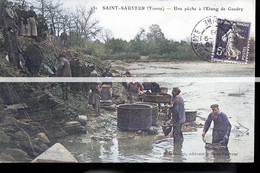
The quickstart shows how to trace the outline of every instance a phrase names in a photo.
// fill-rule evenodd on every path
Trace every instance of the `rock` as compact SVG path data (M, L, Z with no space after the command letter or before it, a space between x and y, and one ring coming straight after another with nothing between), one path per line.
M42 142L46 144L50 144L50 142L48 138L45 134L46 133L41 133L43 132L39 133L38 132L37 136L40 140Z
M81 126L81 124L77 121L69 121L71 122L66 122L65 125L64 130L69 134L74 134L83 133L81 134L86 133L86 131L85 127Z
M65 162L76 163L78 162L72 155L62 144L58 143L56 143L51 147L41 154L31 162L33 163L42 162L42 163Z
M3 163L15 162L16 161L13 157L2 152L1 154L0 152L0 162Z
M5 155L10 156L16 160L14 161L23 162L28 162L32 160L28 155L27 153L20 149L16 148L6 148L3 152Z
M37 154L37 156L42 153L48 149L48 146L46 144L42 143L38 144L40 145L35 145L33 146L35 151L36 152L40 154Z
M117 109L115 106L111 105L109 106L101 106L101 108L107 111L116 111Z
M48 149L48 146L46 144L42 143L39 145L39 149L40 148L44 151Z
M87 116L83 115L78 115L76 118L76 120L80 122L82 126L86 126L87 122Z
M4 131L0 129L0 146L3 146L1 145L6 144L10 142L10 138Z
M47 130L49 135L49 139L52 139L50 140L54 139L54 140L58 138L65 137L63 136L68 136L69 135L63 128L59 127L58 128L54 128L50 129Z
M28 108L27 104L25 103L21 103L17 104L7 105L8 106L4 109L6 110L11 109L20 110Z
M141 134L143 134L143 135L154 135L158 133L158 131L152 127L150 127L149 129L146 129L146 130L142 130L142 133ZM140 133L139 134L140 134Z

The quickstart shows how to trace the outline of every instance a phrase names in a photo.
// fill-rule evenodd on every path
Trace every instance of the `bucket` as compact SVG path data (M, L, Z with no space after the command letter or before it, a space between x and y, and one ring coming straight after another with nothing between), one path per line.
M191 122L196 120L196 116L197 112L196 110L185 110L186 120L186 122Z
M142 130L149 129L152 125L152 106L148 105L140 104L121 104L123 105L119 105L117 109L117 124L118 128L125 130Z

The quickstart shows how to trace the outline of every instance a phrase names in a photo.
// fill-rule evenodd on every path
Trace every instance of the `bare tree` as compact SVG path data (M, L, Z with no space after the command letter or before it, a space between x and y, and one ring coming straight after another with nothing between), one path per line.
M46 15L47 21L49 21L54 27L54 31L56 35L56 28L58 24L58 21L57 21L59 14L63 13L62 12L62 7L61 9L62 3L58 2L54 4L53 5L53 1L46 1Z
M38 3L39 1L39 7L38 8L41 13L45 18L46 16L45 15L46 7L45 9L46 5L46 0L37 0Z
M105 43L109 40L113 38L113 34L111 30L107 29L102 29L101 33L100 31L100 36L101 38Z
M79 32L82 35L80 36L88 40L89 39L95 38L97 35L101 30L102 29L98 26L99 22L100 21L94 20L92 21L91 19L95 11L95 9L86 10L86 8L85 6L81 6L77 11L78 11L78 15L76 16Z

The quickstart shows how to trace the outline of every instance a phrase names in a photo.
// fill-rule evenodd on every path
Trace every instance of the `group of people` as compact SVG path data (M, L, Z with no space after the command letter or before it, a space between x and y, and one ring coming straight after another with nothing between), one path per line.
M31 6L29 11L24 10L20 7L22 6L18 6L18 8L16 10L17 15L18 19L19 35L21 36L25 36L34 37L38 36L36 20L37 16L34 10L34 8L35 7Z
M130 102L131 103L138 102L142 99L140 97L146 90L146 94L149 93L157 94L161 92L159 84L155 82L145 82L141 83L136 81L137 82L122 82L122 84L124 91L123 93L125 94L127 98L126 100ZM128 71L126 71L124 75L126 77L132 77L131 73Z
M181 146L184 140L182 130L182 126L186 121L185 109L184 105L184 101L180 94L181 90L177 87L172 88L172 95L171 104L167 106L170 116L170 120L165 123L169 126L163 127L163 131L166 137L172 130L173 135L174 145L177 148ZM207 133L212 122L214 122L212 143L227 146L229 139L231 129L231 125L226 114L220 111L219 106L220 105L214 104L209 107L213 110L209 115L204 125L202 136L204 138L206 133ZM121 82L124 89L129 95L129 102L131 103L140 101L139 94L145 89L149 89L153 92L160 92L159 87L157 83L150 83L148 88L148 83L143 83L143 85L138 82ZM110 86L109 93L112 97L112 82L98 82L98 81L90 84L89 104L92 105L97 115L100 115L100 102L102 85ZM58 68L57 72L58 76L63 77L71 77L70 62L66 59L65 55L61 54L59 58L62 65ZM68 86L65 82L62 86L63 93L62 97L64 100L68 100ZM102 75L102 77L113 77L113 74L109 70L111 69L107 67L105 71ZM89 77L99 77L99 76L94 65L93 69ZM128 70L125 74L126 77L131 77L131 74Z
M172 91L172 103L168 106L171 117L171 119L165 123L169 126L167 126L163 127L164 134L167 136L171 131L172 129L174 143L174 147L177 151L180 148L184 140L182 130L182 125L185 123L186 119L184 104L183 98L180 95L181 91L179 88L175 87ZM220 111L219 106L218 104L213 104L209 107L213 110L212 111L208 116L206 121L204 125L202 136L204 138L209 129L210 126L213 121L215 123L214 124L212 136L212 144L215 144L221 146L227 146L229 141L229 138L231 130L231 125L226 114Z

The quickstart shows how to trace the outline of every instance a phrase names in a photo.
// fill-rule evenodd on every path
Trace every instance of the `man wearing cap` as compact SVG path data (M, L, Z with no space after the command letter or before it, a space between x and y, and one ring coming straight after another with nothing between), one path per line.
M174 146L175 149L182 145L184 138L183 140L182 126L184 122L185 124L186 118L184 104L183 98L179 95L181 92L180 88L174 87L172 91L172 103L173 104L169 105L169 109L171 117L171 120L168 120L172 123ZM171 126L169 130L169 128L165 128L163 127L164 134L167 136L170 132L171 128Z
M231 125L226 114L222 112L220 112L219 107L220 106L216 104L214 104L209 107L213 110L212 111L209 115L205 123L202 135L203 139L204 138L210 126L212 121L214 122L213 132L212 137L213 135L212 143L217 143L223 145L227 145L228 143L229 138L231 129Z
M171 111L173 123L173 132L174 144L181 144L183 141L183 136L181 128L182 128L183 123L185 123L186 119L184 104L183 98L179 95L181 92L181 91L178 87L174 87L172 91L172 100L173 106Z

